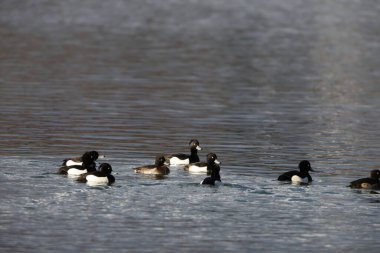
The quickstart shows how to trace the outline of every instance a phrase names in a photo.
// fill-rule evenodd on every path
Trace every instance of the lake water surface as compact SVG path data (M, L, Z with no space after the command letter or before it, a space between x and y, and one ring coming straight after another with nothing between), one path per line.
M380 68L380 4L376 1L340 0L335 1L269 0L264 1L226 0L187 1L171 0L145 1L19 1L3 0L0 5L0 251L25 252L290 252L378 252L380 233L380 195L375 192L352 190L346 187L351 180L369 176L369 170L380 168ZM172 168L169 175L161 179L134 174L132 167L153 163L155 154L188 152L188 141L197 137L203 149L199 154L203 161L209 152L215 152L222 163L221 175L224 186L204 187L198 184L206 176L187 173L179 168ZM113 166L116 182L113 186L91 187L55 173L64 158L79 155L88 150L97 150L106 156L98 162L108 162ZM296 168L299 160L308 159L316 171L313 175L314 181L310 186L297 186L279 183L276 179L281 172Z

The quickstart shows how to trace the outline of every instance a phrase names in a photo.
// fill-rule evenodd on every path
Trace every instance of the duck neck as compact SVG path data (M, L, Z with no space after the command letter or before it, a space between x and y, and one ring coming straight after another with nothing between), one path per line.
M370 177L371 178L379 182L379 176L377 172L375 171L376 172L371 172Z
M197 152L199 151L195 148L193 148L191 150L190 161L191 163L198 162L199 162L199 158Z
M216 165L212 168L211 175L211 179L215 181L216 180L217 180L221 181L220 174L219 175L220 167Z
M95 163L91 163L89 164L85 164L83 165L84 169L87 169L87 172L92 172L96 171L96 165Z
M207 165L207 170L210 171L218 170L218 168L219 166L213 162L208 162Z
M300 176L303 178L307 177L309 182L312 182L312 177L310 175L308 170L300 170Z
M309 176L309 171L307 170L301 169L300 172L301 176L304 177Z
M221 181L221 180L219 172L216 172L211 174L211 177L215 182L216 180Z

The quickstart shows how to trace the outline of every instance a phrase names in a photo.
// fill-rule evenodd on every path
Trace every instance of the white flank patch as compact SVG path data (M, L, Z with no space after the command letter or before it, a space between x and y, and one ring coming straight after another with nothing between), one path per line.
M68 175L71 175L78 176L82 174L87 173L87 170L86 169L82 170L76 169L74 168L72 168L67 171Z
M185 165L189 164L189 158L183 160L179 159L176 157L172 157L170 160L170 164L173 165Z
M78 175L68 174L67 177L73 179L78 179L80 175Z
M148 169L144 170L140 170L139 174L140 173L145 174L156 174L156 170L154 169Z
M86 176L87 183L90 185L99 185L108 184L109 182L107 177L97 177L93 175L90 175Z
M190 165L188 169L189 172L198 173L206 173L207 171L207 166L201 167L199 167L194 165Z
M146 174L151 174L155 175L158 174L162 174L156 169L158 168L154 168L148 169L150 168L144 168L146 169L135 170L135 173Z
M372 188L372 185L368 183L362 183L361 186L361 188L368 189Z
M77 165L82 166L82 162L76 162L72 160L68 160L66 163L66 166L70 166Z
M291 181L294 183L308 183L308 178L306 178L308 177L302 178L296 175L294 175L293 177L292 175Z

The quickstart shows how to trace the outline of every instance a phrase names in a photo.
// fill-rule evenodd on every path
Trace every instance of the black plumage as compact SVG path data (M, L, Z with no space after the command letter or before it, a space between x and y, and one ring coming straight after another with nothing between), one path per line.
M350 183L349 187L353 188L362 189L380 189L380 180L379 182L380 174L380 170L372 170L370 173L370 177L368 178L363 178L350 182Z
M212 172L211 170L211 175L210 177L206 177L201 183L203 185L215 185L216 181L217 181L221 182L220 171L220 166L216 165L218 166L213 167Z
M286 172L279 176L278 179L280 181L292 181L292 177L295 176L295 175L301 177L299 178L303 178L307 177L308 178L308 182L312 182L312 178L309 173L309 171L314 171L311 167L310 162L306 160L304 160L300 162L298 166L299 167L299 171L297 171L295 170Z
M86 152L81 156L82 165L81 165L61 166L58 170L57 174L63 174L67 175L69 170L72 169L85 170L90 171L94 171L96 167L95 161L97 158L97 156L95 156L90 152Z
M180 153L167 155L164 155L166 161L170 163L170 159L174 157L178 158L180 160L184 160L189 159L189 163L193 163L201 161L200 160L198 154L198 150L201 150L201 148L199 144L199 141L195 139L191 140L190 140L189 144L190 148L190 155Z
M77 181L82 182L84 183L88 181L87 178L87 176L92 175L96 177L107 177L108 183L109 184L111 184L115 182L115 178L112 174L111 176L112 170L112 168L110 164L106 163L102 163L101 165L100 163L98 170L96 170L83 174L78 177Z

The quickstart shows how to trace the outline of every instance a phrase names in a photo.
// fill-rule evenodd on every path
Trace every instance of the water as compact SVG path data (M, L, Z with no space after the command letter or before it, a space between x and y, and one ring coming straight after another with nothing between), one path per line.
M239 1L210 0L204 1L97 1L1 1L0 6L0 163L0 250L18 252L102 252L106 251L147 252L209 252L230 251L253 252L321 252L378 252L380 225L378 215L380 196L374 192L351 190L345 187L352 180L367 176L371 169L379 168L380 87L378 83L380 75L379 4L375 1L303 1L299 0ZM221 174L224 185L220 187L203 187L198 184L206 176L190 174L172 167L170 175L162 179L134 174L131 168L153 162L156 153L188 152L187 145L191 138L198 138L203 149L199 154L203 161L208 152L215 152L222 163ZM54 174L62 159L80 154L88 150L97 150L107 156L99 162L111 162L117 182L111 187L91 187ZM281 172L295 168L301 159L309 159L315 171L313 184L305 187L279 183L275 180Z

